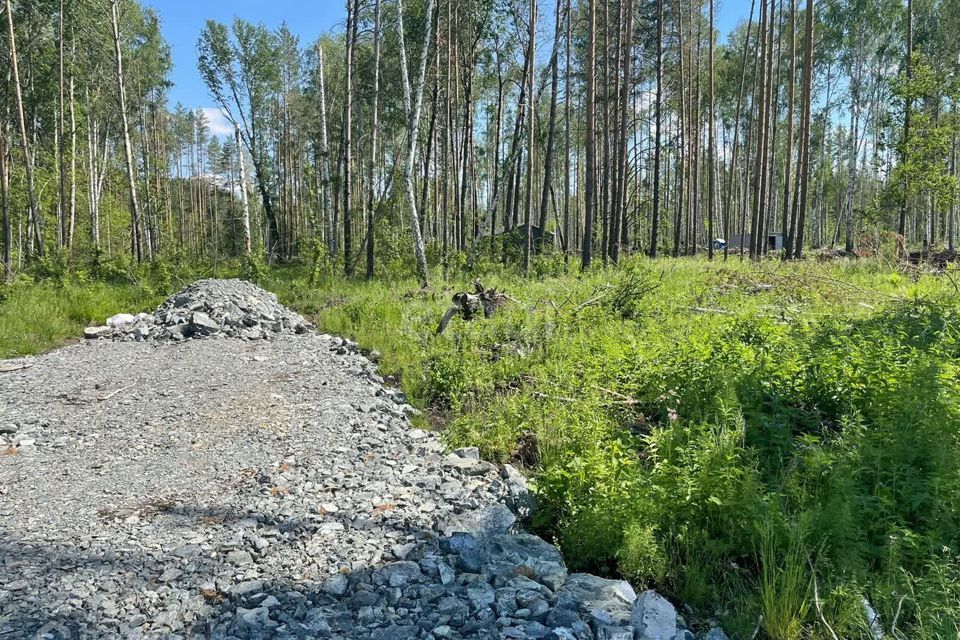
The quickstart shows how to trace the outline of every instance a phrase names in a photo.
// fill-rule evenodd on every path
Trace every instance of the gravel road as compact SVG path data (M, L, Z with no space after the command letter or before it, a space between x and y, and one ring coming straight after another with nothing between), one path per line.
M442 465L442 447L434 435L409 427L398 400L370 378L371 363L356 353L337 354L331 338L310 335L281 337L271 341L197 340L175 346L103 341L80 343L34 359L5 362L6 368L29 363L30 368L0 373L0 501L0 638L31 637L48 622L94 637L165 631L190 635L217 627L219 606L243 590L280 596L295 592L302 601L328 577L400 559L424 536L431 537L436 520L498 502L502 487L492 466L473 476Z

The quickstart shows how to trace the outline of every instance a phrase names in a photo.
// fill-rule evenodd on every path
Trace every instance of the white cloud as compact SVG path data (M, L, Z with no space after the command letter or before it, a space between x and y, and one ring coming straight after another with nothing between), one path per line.
M201 109L208 121L210 133L217 136L232 136L234 133L234 127L226 117L221 109L217 107L202 107Z

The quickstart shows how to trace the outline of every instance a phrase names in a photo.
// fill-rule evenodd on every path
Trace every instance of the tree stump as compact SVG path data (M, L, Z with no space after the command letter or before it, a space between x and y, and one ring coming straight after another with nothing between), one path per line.
M459 316L468 322L482 313L484 318L491 318L498 308L505 305L508 300L506 294L495 289L485 289L478 278L474 283L474 293L459 292L452 297L452 305L446 312L442 318L436 332L437 336L442 334L454 317Z

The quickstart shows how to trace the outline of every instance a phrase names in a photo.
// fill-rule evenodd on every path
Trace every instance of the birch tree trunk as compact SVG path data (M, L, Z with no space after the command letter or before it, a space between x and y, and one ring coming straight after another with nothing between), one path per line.
M7 144L9 129L5 122L3 130L0 134L0 210L2 210L2 258L5 281L9 281L12 276L11 249L12 238L10 214L9 181L9 161Z
M239 126L235 126L235 137L242 209L243 246L245 256L249 259L252 249L250 217L249 201L248 199L245 166L241 142L241 134Z
M369 193L367 211L366 272L366 278L371 279L374 275L374 244L375 240L374 227L374 208L378 197L376 191L376 181L377 145L379 122L380 62L381 18L381 0L375 0L374 32L373 36L374 48L374 80L372 104L371 145L371 152L369 170Z
M535 184L534 175L535 139L535 111L534 62L532 58L528 70L528 152L527 175L527 200L525 212L526 237L524 255L524 275L529 276L530 261L532 246L532 213L534 205L534 190ZM529 0L529 17L528 34L530 51L535 51L536 9L536 0Z
M131 254L138 261L142 260L139 233L140 216L138 203L134 162L127 114L126 95L123 74L123 66L118 4L120 0L110 0L111 6L111 23L114 43L119 105L122 127L127 175L129 184L131 211Z
M351 179L352 159L352 125L353 103L353 73L354 53L358 18L357 14L358 0L347 0L346 44L345 49L345 86L343 132L343 219L344 244L343 248L344 262L344 272L347 277L351 276L353 272L353 265L351 257L352 247L352 193L353 187Z
M420 117L422 109L423 93L433 25L432 17L436 0L428 0L426 14L426 24L419 66L419 73L415 87L411 86L405 47L402 0L397 0L398 19L397 24L405 110L407 115L407 137L406 160L404 167L404 180L410 215L415 257L419 274L423 288L429 285L429 276L424 243L421 231L416 199L414 181L414 170Z
M58 28L58 115L57 121L58 135L58 206L57 210L58 226L58 245L62 248L66 246L68 236L67 193L66 180L67 176L66 161L66 146L65 71L64 15L65 5L64 0L60 0L59 5Z
M11 0L6 0L6 9L8 28L10 61L14 91L15 103L22 149L24 154L24 166L27 183L29 210L27 247L24 252L28 259L35 248L38 256L42 256L44 252L43 247L42 224L34 186L33 159L27 133L20 78L13 19L13 12Z

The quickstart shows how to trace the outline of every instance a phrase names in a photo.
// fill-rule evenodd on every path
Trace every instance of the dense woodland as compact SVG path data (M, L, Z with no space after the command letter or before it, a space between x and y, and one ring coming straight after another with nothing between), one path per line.
M956 167L960 8L955 0L753 1L749 15L727 38L716 32L713 2L670 1L348 0L342 33L320 34L315 42L301 42L285 27L272 31L238 17L230 26L209 21L198 42L198 67L216 104L237 128L235 136L213 136L203 112L168 103L170 50L161 33L162 16L130 0L8 0L4 8L3 52L10 64L2 81L3 262L11 274L37 260L95 255L144 261L159 256L211 257L241 255L247 248L271 261L334 259L346 274L372 273L400 256L425 279L429 267L461 255L529 265L531 253L556 249L583 262L616 262L625 253L801 257L805 251L830 247L868 254L889 243L900 250L953 251L956 235ZM763 240L782 232L783 248Z

